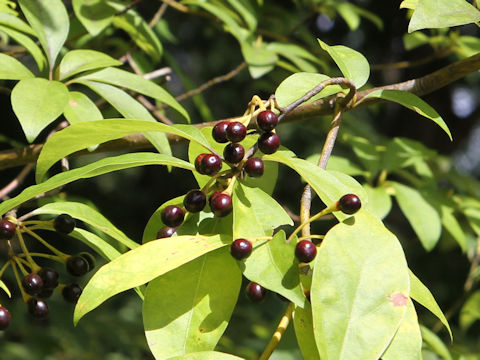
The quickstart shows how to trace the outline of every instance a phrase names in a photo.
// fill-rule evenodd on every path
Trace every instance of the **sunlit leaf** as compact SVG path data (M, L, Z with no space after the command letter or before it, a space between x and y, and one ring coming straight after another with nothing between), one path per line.
M122 65L122 63L106 54L98 51L83 49L76 49L68 52L62 59L59 66L59 79L62 80L82 72L95 69Z
M318 349L314 340L314 332L312 315L312 311L310 303L306 303L304 308L296 306L294 311L293 318L293 322L296 336L298 344L304 359L315 360L320 360Z
M9 80L18 80L30 78L33 78L34 76L21 62L10 56L4 54L0 54L0 79Z

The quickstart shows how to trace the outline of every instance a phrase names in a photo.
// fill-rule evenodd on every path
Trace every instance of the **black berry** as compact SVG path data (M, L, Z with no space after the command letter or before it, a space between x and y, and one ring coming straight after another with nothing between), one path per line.
M245 153L244 147L241 145L237 143L231 143L226 146L224 150L223 155L226 161L232 164L236 164L243 160Z
M231 197L227 194L222 193L218 192L214 192L210 197L209 202L211 209L215 216L219 217L223 217L228 215L232 210L232 201Z
M212 130L212 136L216 142L220 143L224 143L228 142L226 131L229 124L229 122L227 121L221 121L214 126Z
M73 256L69 257L66 263L67 270L71 275L76 276L82 276L84 275L90 270L88 261L83 257L78 255Z
M0 306L0 331L6 330L8 327L10 323L11 319L11 315L9 311L9 310L2 306Z
M257 117L257 124L260 129L266 132L269 132L275 128L278 123L278 119L277 115L273 112L269 110L265 110L265 111L260 112Z
M342 196L338 202L337 201L337 206L339 210L346 214L353 214L357 212L361 207L361 201L357 195L353 194L347 194L343 196Z
M173 235L176 231L176 228L170 227L164 227L158 231L157 235L157 239L163 238L167 238L173 236Z
M38 273L42 280L44 289L53 289L57 287L58 286L58 282L59 274L54 270L50 268L44 267Z
M49 314L49 309L47 303L43 300L42 299L30 298L27 303L29 313L34 317L38 319L45 319Z
M4 219L0 221L0 239L7 240L12 238L15 233L16 227L16 225L9 221Z
M227 139L234 143L242 141L245 138L247 130L246 128L242 123L234 121L229 123L227 129L226 128L226 133Z
M199 212L203 210L206 204L206 197L204 193L200 190L190 190L186 195L184 199L183 203L187 211L194 213L195 213Z
M42 299L50 298L53 293L54 289L51 289L43 288L42 291L36 296Z
M75 221L70 215L66 214L60 214L55 218L54 223L54 227L56 231L63 234L67 234L71 233L74 229L76 225Z
M280 139L276 133L265 133L260 136L257 143L258 143L258 148L265 154L272 154L276 152L280 145Z
M251 255L252 249L252 245L250 241L246 239L240 238L241 239L236 239L231 245L230 252L233 257L238 260L241 260L246 258Z
M201 166L201 172L202 174L212 176L219 172L222 166L222 159L218 156L214 154L207 154L202 158L200 168Z
M183 209L178 206L174 205L169 205L162 210L161 215L162 222L166 225L170 227L176 227L182 224L184 217L185 213L184 213Z
M62 295L65 301L75 304L76 304L82 292L82 289L76 284L66 285L62 290Z
M37 295L42 291L43 285L43 280L38 274L32 273L27 275L22 279L22 285L26 293L32 295Z
M254 303L260 303L265 299L267 290L260 285L254 282L251 282L247 285L246 290L246 294L250 301Z
M195 160L195 167L198 173L205 175L204 171L203 170L202 161L205 156L209 154L203 153L197 156Z
M310 262L315 258L317 251L315 244L308 240L303 240L299 242L298 242L295 249L295 254L297 258L300 262L308 263Z
M78 254L80 256L86 260L88 262L89 270L90 271L95 268L96 263L96 259L95 258L91 253L87 252L82 252Z
M245 164L245 170L248 175L252 177L259 177L263 175L264 171L264 164L262 160L259 158L253 157L249 159L248 159Z

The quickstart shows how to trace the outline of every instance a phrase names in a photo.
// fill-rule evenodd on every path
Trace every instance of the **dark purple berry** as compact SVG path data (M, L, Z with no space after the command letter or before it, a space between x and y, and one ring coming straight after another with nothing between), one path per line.
M252 157L247 160L245 164L245 170L248 175L252 177L259 177L263 175L264 171L264 164L262 160L260 158Z
M4 219L0 221L0 239L7 240L12 238L15 233L16 227L16 225L9 221Z
M38 319L45 319L49 314L49 309L47 303L43 300L42 299L30 298L27 303L29 313L34 317Z
M278 119L277 115L273 112L269 110L265 110L265 111L260 112L257 117L257 124L260 129L266 132L269 132L275 128L278 123Z
M73 256L70 256L67 261L66 264L67 270L71 275L76 276L82 276L86 274L90 269L89 270L89 265L87 260L81 256L77 255Z
M250 301L254 303L260 303L265 299L267 290L260 285L254 282L251 282L247 285L246 290L246 294Z
M205 175L202 164L202 161L205 156L209 154L203 153L197 156L195 160L195 167L197 171L198 172L203 175Z
M54 223L54 227L56 231L62 234L67 234L71 233L74 229L76 225L75 221L70 215L66 214L60 214L55 218Z
M229 143L224 149L223 155L226 161L232 164L236 164L243 160L245 153L244 147L241 145L237 143Z
M96 262L96 260L94 256L88 252L82 252L78 254L78 255L85 259L87 261L89 268L88 272L95 268Z
M216 192L210 197L209 202L211 209L215 216L222 217L226 216L231 213L232 209L232 201L231 197L227 194Z
M44 267L38 273L38 274L41 278L43 282L43 288L46 289L53 289L57 287L58 286L58 282L59 274L54 270L50 268Z
M183 203L187 211L194 213L195 213L199 212L203 210L206 204L206 197L204 193L200 190L190 190L186 195L184 199Z
M260 136L257 143L260 150L261 151L265 154L271 154L275 153L278 149L280 145L280 139L276 133L265 133Z
M82 292L82 289L76 284L66 285L62 290L62 295L65 301L75 304L77 303L80 296Z
M10 323L11 319L11 315L8 309L0 305L0 331L6 330L8 327Z
M240 238L241 239L236 239L231 245L230 252L233 257L238 260L241 260L246 258L251 255L252 249L252 245L250 241L246 239Z
M242 141L245 137L246 135L247 129L242 123L234 121L229 123L227 129L226 128L226 133L227 139L234 143Z
M38 295L41 291L43 287L43 281L41 277L37 274L33 273L31 273L27 275L22 279L22 285L26 293L30 295Z
M43 288L41 292L37 295L38 298L45 299L51 297L53 293L54 289L51 289Z
M212 130L212 136L216 142L220 143L224 143L228 142L226 131L228 127L229 123L228 121L221 121L214 126Z
M222 166L222 159L218 156L214 154L207 154L202 158L201 165L201 170L203 171L202 174L212 176L219 172Z
M357 195L353 194L347 194L343 196L342 196L338 202L337 201L337 206L339 210L346 214L353 214L357 212L361 207L361 201Z
M183 210L183 209L178 206L174 205L169 205L162 210L161 215L162 222L166 225L170 227L177 227L182 224L185 214Z
M163 238L167 238L173 236L173 235L176 231L176 228L170 227L164 227L158 231L157 235L157 239Z
M308 263L310 262L315 258L317 251L315 244L308 240L303 240L299 242L298 242L295 249L295 254L297 258L300 262Z

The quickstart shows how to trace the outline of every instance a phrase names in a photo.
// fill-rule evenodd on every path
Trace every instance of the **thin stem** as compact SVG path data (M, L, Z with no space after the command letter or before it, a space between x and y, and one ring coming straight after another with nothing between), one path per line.
M65 261L69 258L69 255L62 252L51 245L42 238L37 234L32 231L28 228L24 227L25 232L26 232L30 235L36 239L41 243L55 254Z
M64 262L60 256L42 253L36 253L32 252L29 254L33 257L38 257L47 258L56 261L60 263L64 263ZM19 254L18 257L20 257L20 258L24 256L23 254Z
M0 280L1 278L8 267L11 264L10 261L7 261L0 270Z
M29 263L22 259L23 261L23 262L16 256L13 258L20 269L21 272L23 276L25 276L30 273L25 269L26 268L22 265L25 264L30 267L29 265L30 265Z
M31 257L27 247L26 247L24 239L22 233L18 227L17 226L16 231L17 237L18 239L23 252L25 255L28 262L29 263L31 268L34 272L40 269L40 268L36 263L32 257Z
M325 237L325 235L318 235L312 234L306 237L302 237L304 236L298 238L298 241L314 239L322 239L322 241Z
M295 235L312 222L329 213L336 210L336 203L334 203L324 209L316 214L310 217L305 221L300 224L290 235L287 240L288 243ZM306 235L303 234L303 231L302 233L302 237L306 237L311 235L310 234Z
M294 308L294 305L291 301L287 308L278 325L276 330L272 336L269 343L260 357L259 360L265 360L269 359L271 355L277 346L286 330L291 320Z
M0 198L4 198L6 196L20 185L28 175L30 173L34 166L33 164L27 164L21 171L12 181L3 188L0 191Z
M23 288L21 279L20 278L18 271L16 267L16 262L12 259L10 259L9 262L10 262L19 288L23 299L25 303L27 302L30 297L31 296L27 295Z

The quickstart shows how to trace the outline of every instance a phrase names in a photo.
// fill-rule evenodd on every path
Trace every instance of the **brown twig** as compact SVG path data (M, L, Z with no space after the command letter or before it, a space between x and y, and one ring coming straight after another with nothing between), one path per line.
M174 123L160 112L156 106L154 105L147 99L142 95L138 95L137 94L136 99L159 120L164 123L168 125L173 125Z
M445 49L441 51L436 51L431 55L421 59L410 61L402 61L394 63L381 64L371 65L371 71L380 71L390 69L400 69L417 67L447 56L451 54L454 50L453 46Z
M33 164L27 164L21 171L11 182L4 187L4 188L0 189L0 198L3 199L7 196L8 196L10 192L17 188L18 186L22 184L26 177L30 173L34 166Z

